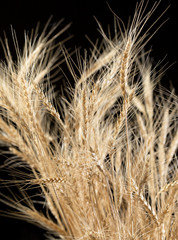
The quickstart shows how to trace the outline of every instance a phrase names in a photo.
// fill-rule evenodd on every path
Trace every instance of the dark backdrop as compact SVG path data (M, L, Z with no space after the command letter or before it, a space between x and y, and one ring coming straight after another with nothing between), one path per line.
M112 29L113 19L113 15L108 6L105 0L92 0L88 1L82 0L52 0L48 1L32 0L27 1L21 0L7 0L0 4L0 36L3 40L5 31L8 38L11 39L11 31L10 24L16 30L19 46L23 47L23 42L24 30L30 30L35 27L38 21L39 21L43 27L44 25L51 15L53 15L52 23L54 24L64 17L63 27L66 23L73 22L69 30L68 29L66 35L73 35L73 37L68 44L72 49L80 47L83 48L88 48L91 46L84 34L88 35L91 40L95 41L97 38L102 38L97 30L97 24L94 15L99 21L105 30L107 30L108 23ZM155 64L167 55L167 56L163 63L169 62L168 66L174 63L166 72L162 80L162 84L168 89L171 81L175 88L177 88L178 65L177 60L178 47L177 24L178 17L177 14L178 9L176 0L162 0L151 21L151 23L170 5L170 7L163 17L160 23L169 18L169 19L150 41L148 44L148 48L152 48L151 57L155 59L151 61ZM32 225L16 220L12 220L4 217L0 217L0 239L4 239L8 240L13 239L24 240L37 240L44 239L43 231ZM113 11L123 20L126 25L129 15L133 16L136 3L136 0L107 0L108 3ZM0 56L3 60L3 52L0 46ZM149 7L155 2L150 0L149 3ZM1 203L0 207L4 209L6 208ZM14 44L9 39L10 45ZM159 24L156 25L158 28Z

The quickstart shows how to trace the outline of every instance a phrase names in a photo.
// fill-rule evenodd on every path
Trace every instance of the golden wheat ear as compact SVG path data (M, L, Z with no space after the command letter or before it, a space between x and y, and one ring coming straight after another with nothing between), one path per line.
M103 33L103 44L99 47L95 46L89 60L78 55L78 69L81 75L77 77L74 69L73 62L61 42L56 45L55 40L68 26L52 37L54 30L47 31L47 25L42 34L38 36L34 34L25 37L25 44L23 52L18 49L16 40L14 36L17 53L17 61L13 62L7 41L3 44L7 63L1 63L0 70L1 83L0 88L0 142L13 155L3 164L12 175L12 179L1 181L9 189L7 194L0 193L0 201L17 211L9 214L13 216L33 223L49 231L49 239L82 240L134 240L160 240L176 239L178 188L177 158L176 153L178 142L178 137L176 117L177 113L177 98L172 92L167 98L163 97L167 94L164 90L155 91L155 85L160 76L149 60L148 54L143 53L143 48L150 38L148 34L150 28L142 34L144 27L158 5L156 2L146 15L145 6L142 0L137 6L133 20L128 28L120 33L120 26L116 37L112 40ZM61 60L62 53L76 84L75 89L69 89L72 98L70 102L63 96L58 99L54 100L55 94L50 84L51 74Z

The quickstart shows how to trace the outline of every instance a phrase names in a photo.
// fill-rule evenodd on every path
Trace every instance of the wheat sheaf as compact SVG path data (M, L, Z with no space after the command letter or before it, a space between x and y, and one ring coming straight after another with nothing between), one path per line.
M129 26L122 31L119 22L119 18L115 17L115 23L116 36L112 39L100 29L104 40L100 46L94 45L92 54L83 58L78 54L77 73L75 69L72 58L65 48L63 42L56 43L56 39L69 27L67 26L58 33L54 34L56 30L54 26L50 31L48 22L41 35L37 35L38 29L30 35L25 35L24 50L20 51L14 34L17 57L14 62L6 39L2 44L4 49L6 60L0 64L0 142L11 155L4 163L4 167L13 174L12 179L1 180L1 186L7 186L9 194L0 194L0 201L16 210L8 213L18 218L34 223L47 230L49 239L82 240L173 240L178 239L178 204L177 200L178 180L176 151L178 142L177 121L177 98L174 93L168 93L162 87L156 88L156 84L161 78L162 70L157 71L149 59L149 54L142 50L151 37L149 34L150 28L144 29L157 6L156 2L148 12L142 0L136 7L133 19ZM75 83L74 90L71 86L68 91L68 97L57 96L51 82L58 74L61 55L68 66ZM11 187L19 190L13 192Z

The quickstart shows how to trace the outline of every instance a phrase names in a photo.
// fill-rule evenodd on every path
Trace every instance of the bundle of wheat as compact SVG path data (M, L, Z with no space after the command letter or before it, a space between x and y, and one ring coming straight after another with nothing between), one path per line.
M1 194L1 201L18 211L9 213L18 218L22 218L40 226L49 231L49 239L75 239L79 240L100 239L106 240L113 239L135 239L157 240L178 239L176 229L178 221L177 208L177 198L178 180L176 151L178 140L177 123L175 119L177 112L177 99L174 93L167 94L162 88L155 92L155 86L160 78L162 71L157 72L151 65L147 54L142 50L151 37L148 33L150 28L143 34L143 28L156 8L157 4L146 14L143 2L137 5L133 20L128 29L123 32L118 26L118 32L114 39L109 39L101 30L103 37L103 44L99 47L95 45L91 57L83 60L78 56L78 68L80 72L80 77L76 76L70 56L61 42L56 46L55 40L68 26L57 34L53 36L54 28L46 34L48 27L48 23L40 37L35 32L30 37L26 35L23 53L21 53L16 42L17 61L13 62L7 41L3 44L6 57L6 63L1 63L0 68L0 142L14 156L5 162L5 167L14 172L16 178L3 182L8 188L11 183L19 188L19 194L12 193L7 195ZM75 89L70 89L70 102L62 96L58 103L49 79L54 77L49 75L52 71L55 76L55 71L62 53L76 83ZM35 197L29 195L29 188L37 188L39 194ZM45 211L40 211L40 206L45 207Z

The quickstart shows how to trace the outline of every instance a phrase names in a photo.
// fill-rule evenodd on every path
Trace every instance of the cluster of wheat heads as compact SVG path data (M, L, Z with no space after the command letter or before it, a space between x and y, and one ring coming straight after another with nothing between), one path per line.
M41 36L37 36L37 31L29 37L25 35L25 45L22 54L14 37L17 55L17 59L14 63L7 42L3 44L7 62L0 64L0 143L4 145L13 156L7 160L4 165L15 174L10 181L0 181L5 185L16 185L19 189L18 193L10 191L6 196L1 193L1 200L18 211L10 213L16 217L24 219L40 226L49 231L49 239L68 239L87 240L92 239L115 240L134 239L159 240L178 239L176 229L178 223L177 206L177 191L178 181L176 151L178 140L178 133L176 129L177 99L173 92L165 97L165 92L161 90L154 93L155 84L159 79L161 74L157 73L142 50L149 39L148 31L142 35L142 29L154 10L156 5L144 16L144 5L139 5L129 28L123 32L118 31L115 38L111 40L103 33L103 43L101 47L94 46L91 57L77 60L80 77L76 76L71 60L61 43L56 47L55 41L56 35L52 37L54 29L48 32L46 27ZM55 94L50 84L51 72L55 75L54 70L57 66L62 52L76 83L74 89L69 89L70 101L61 96L59 101L53 98ZM29 195L29 188L37 189L36 195Z

